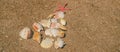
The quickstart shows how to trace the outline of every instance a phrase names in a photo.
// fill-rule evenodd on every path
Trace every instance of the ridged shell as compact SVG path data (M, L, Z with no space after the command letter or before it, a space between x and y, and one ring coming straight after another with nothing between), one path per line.
M62 47L66 44L65 43L61 38L57 38L57 39L54 44L54 46L56 49L60 48L64 48Z
M24 27L19 33L20 37L24 39L28 39L32 38L32 30L30 28L26 27Z
M44 48L48 48L52 47L53 43L54 40L50 38L47 38L43 40L40 45L42 45L40 46Z

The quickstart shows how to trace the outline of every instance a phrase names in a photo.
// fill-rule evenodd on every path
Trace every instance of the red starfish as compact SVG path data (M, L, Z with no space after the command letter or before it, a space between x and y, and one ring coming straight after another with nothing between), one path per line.
M66 12L64 11L68 10L72 10L68 8L64 8L69 4L67 3L63 6L59 4L58 4L57 8L58 7L56 11L55 9L55 12L58 11Z

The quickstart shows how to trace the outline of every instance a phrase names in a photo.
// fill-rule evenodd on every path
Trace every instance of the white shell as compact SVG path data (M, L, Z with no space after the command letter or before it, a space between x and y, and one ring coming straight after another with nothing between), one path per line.
M32 32L30 28L26 27L22 29L19 33L20 37L24 39L28 39L32 37Z
M66 44L64 42L61 38L57 38L57 39L54 44L54 46L56 49L61 48Z
M66 25L66 23L67 23L65 19L61 18L60 21L60 22L62 25Z
M40 45L42 45L40 46L44 48L48 48L52 47L53 43L54 40L51 38L47 38L43 40Z
M50 19L48 20L44 20L46 19L42 20L41 19L40 25L41 23L43 27L48 27L49 28L51 23Z
M64 18L64 12L60 11L59 11L55 13L57 16L57 18Z
M61 30L60 30L53 28L49 28L51 29L46 29L45 32L46 35L55 37L59 36L57 37L64 37L64 32Z
M42 29L43 31L43 28L41 24L39 23L35 23L37 22L33 23L33 28L35 31L40 32Z

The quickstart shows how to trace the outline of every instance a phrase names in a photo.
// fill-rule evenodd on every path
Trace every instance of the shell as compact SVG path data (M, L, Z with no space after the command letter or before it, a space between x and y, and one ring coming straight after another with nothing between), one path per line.
M45 48L49 48L53 46L53 41L55 41L51 38L47 38L43 40L40 45L41 45L41 47Z
M24 39L28 39L32 38L32 30L30 28L26 27L24 27L19 33L20 37Z
M60 19L60 18L64 18L64 12L60 11L56 12L55 13L55 18Z
M33 23L33 28L35 31L40 32L42 29L43 31L43 28L41 24L39 23L35 23L37 22Z
M65 43L61 38L57 38L57 39L54 44L54 46L56 49L60 48L64 48L62 47L66 44Z
M39 43L41 42L41 37L40 32L34 31L34 33L32 39Z
M40 25L41 23L43 27L48 27L49 28L51 23L49 18L47 21L46 19L42 20L41 19Z
M60 22L62 25L66 25L67 23L65 19L61 18L60 21Z
M56 37L64 37L65 34L64 31L53 28L49 28L51 29L46 29L45 32L46 35Z

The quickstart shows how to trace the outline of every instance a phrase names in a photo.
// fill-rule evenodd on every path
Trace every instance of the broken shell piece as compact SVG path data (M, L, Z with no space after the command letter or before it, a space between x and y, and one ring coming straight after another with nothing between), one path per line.
M58 29L52 28L48 29L46 29L45 32L46 35L55 37L59 36L57 37L64 37L65 34L64 31Z
M60 11L56 12L55 13L55 17L53 17L57 19L64 18L64 12Z
M44 25L42 26L44 27L48 27L49 28L51 23L50 20L50 19L46 20L41 20L40 24Z
M42 29L43 31L43 28L41 24L39 23L35 23L37 22L33 23L33 28L35 31L40 32Z
M56 49L61 48L63 48L64 44L65 45L64 41L60 38L57 38L57 39L54 44L54 46Z
M39 44L41 40L41 37L40 32L34 31L34 33L32 39L38 42Z
M26 27L22 29L19 34L21 37L21 38L25 39L29 39L32 38L32 30L30 28Z
M48 48L52 47L53 43L54 40L51 38L47 38L43 40L40 45L42 45L40 46L44 48Z
M60 21L60 22L62 25L66 25L66 23L67 23L65 19L61 18Z

